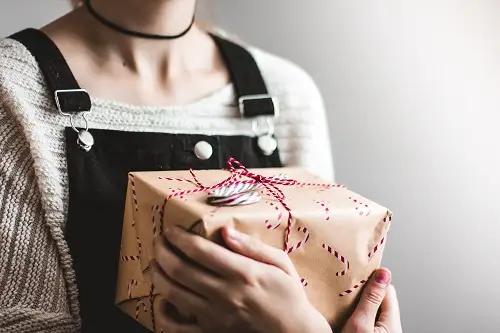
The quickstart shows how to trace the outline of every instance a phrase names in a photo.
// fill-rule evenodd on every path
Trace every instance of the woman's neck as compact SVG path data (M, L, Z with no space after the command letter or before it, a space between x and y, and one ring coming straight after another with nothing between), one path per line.
M83 6L46 26L41 29L52 38L61 50L79 83L95 96L106 99L118 100L133 104L143 104L166 105L172 102L178 104L198 99L226 85L230 78L224 62L212 37L195 24L183 37L170 40L155 40L133 37L111 29L91 15L87 9ZM192 22L195 0L92 0L91 5L98 14L128 30L155 34L174 35L185 29Z
M78 10L86 23L79 26L86 30L90 41L94 44L101 59L118 60L131 70L135 72L150 75L154 73L167 73L167 76L174 77L180 73L197 69L206 65L200 60L198 47L202 46L206 49L209 38L195 25L183 36L176 39L160 40L134 37L112 29L100 22L88 12L86 8L82 7ZM196 6L196 0L91 0L91 6L100 16L113 23L128 30L147 34L164 35L177 35L187 29L192 22Z
M196 4L196 0L90 0L91 7L102 16L108 20L120 26L129 30L150 34L163 35L176 35L184 31L191 23L194 15Z

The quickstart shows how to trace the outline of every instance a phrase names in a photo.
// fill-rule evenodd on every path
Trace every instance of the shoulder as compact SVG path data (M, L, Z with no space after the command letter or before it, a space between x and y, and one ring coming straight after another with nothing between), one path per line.
M17 122L23 123L23 126L30 126L26 122L39 124L40 120L47 121L53 121L55 116L52 111L52 98L41 70L37 62L28 49L21 43L13 39L7 38L0 40L0 98L1 112Z
M27 75L34 74L31 76L35 76L38 74L39 70L38 66L34 58L28 50L24 46L24 45L13 39L7 38L2 38L0 41L0 74L4 75L17 73Z
M39 66L34 58L24 45L15 40L8 38L0 39L0 96L4 99L11 99L24 98L26 93L30 93L30 98L36 99L45 97L45 82ZM36 91L39 94L31 94Z

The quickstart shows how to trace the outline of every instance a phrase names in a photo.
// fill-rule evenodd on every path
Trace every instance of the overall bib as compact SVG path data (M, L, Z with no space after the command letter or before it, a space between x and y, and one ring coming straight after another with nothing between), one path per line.
M149 171L195 169L223 169L229 157L234 157L250 168L261 167L281 167L278 149L264 154L257 141L263 137L151 133L76 128L72 126L64 129L65 133L69 182L69 210L65 233L72 257L79 293L83 332L95 333L102 332L136 333L148 331L115 306L115 294L128 173L132 171ZM73 119L91 110L91 101L86 91L80 88L59 49L45 34L35 29L26 29L10 37L24 44L38 62L49 88L55 97L54 111ZM275 101L270 97L259 69L249 52L240 46L214 35L214 40L218 46L227 66L238 100L242 117L249 118L255 123L257 119L271 119L277 112ZM197 147L200 142L211 145L213 153L208 158L197 153ZM268 131L265 135L274 140L272 131ZM88 139L88 132L93 137L94 145Z

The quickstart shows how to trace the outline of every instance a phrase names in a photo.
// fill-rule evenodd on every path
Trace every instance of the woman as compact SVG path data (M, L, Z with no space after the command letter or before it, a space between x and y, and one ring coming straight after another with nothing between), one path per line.
M83 332L144 332L143 328L114 307L114 291L127 173L132 170L199 169L221 169L228 157L234 156L249 167L303 166L326 177L333 178L324 110L319 92L309 76L293 64L255 48L239 46L215 34L209 34L194 23L195 0L93 0L37 31L28 30L0 41L0 240L0 332L75 332L83 322ZM231 251L177 229L173 229L155 243L157 261L153 266L155 286L178 308L196 314L197 324L181 322L162 313L157 316L158 324L168 332L332 332L323 317L309 304L290 261L282 252L225 228L223 234ZM369 282L353 315L342 332L401 332L397 302L388 271L381 268ZM195 260L226 273L216 277L193 266L170 250L167 241ZM211 294L210 302L203 295Z

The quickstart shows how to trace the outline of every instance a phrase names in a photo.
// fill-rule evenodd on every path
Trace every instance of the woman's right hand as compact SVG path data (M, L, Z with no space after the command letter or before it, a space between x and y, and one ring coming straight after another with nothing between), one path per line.
M381 268L374 273L367 283L362 293L361 298L353 313L340 333L402 333L402 329L399 306L394 286L390 284L391 280L391 272L385 268Z

